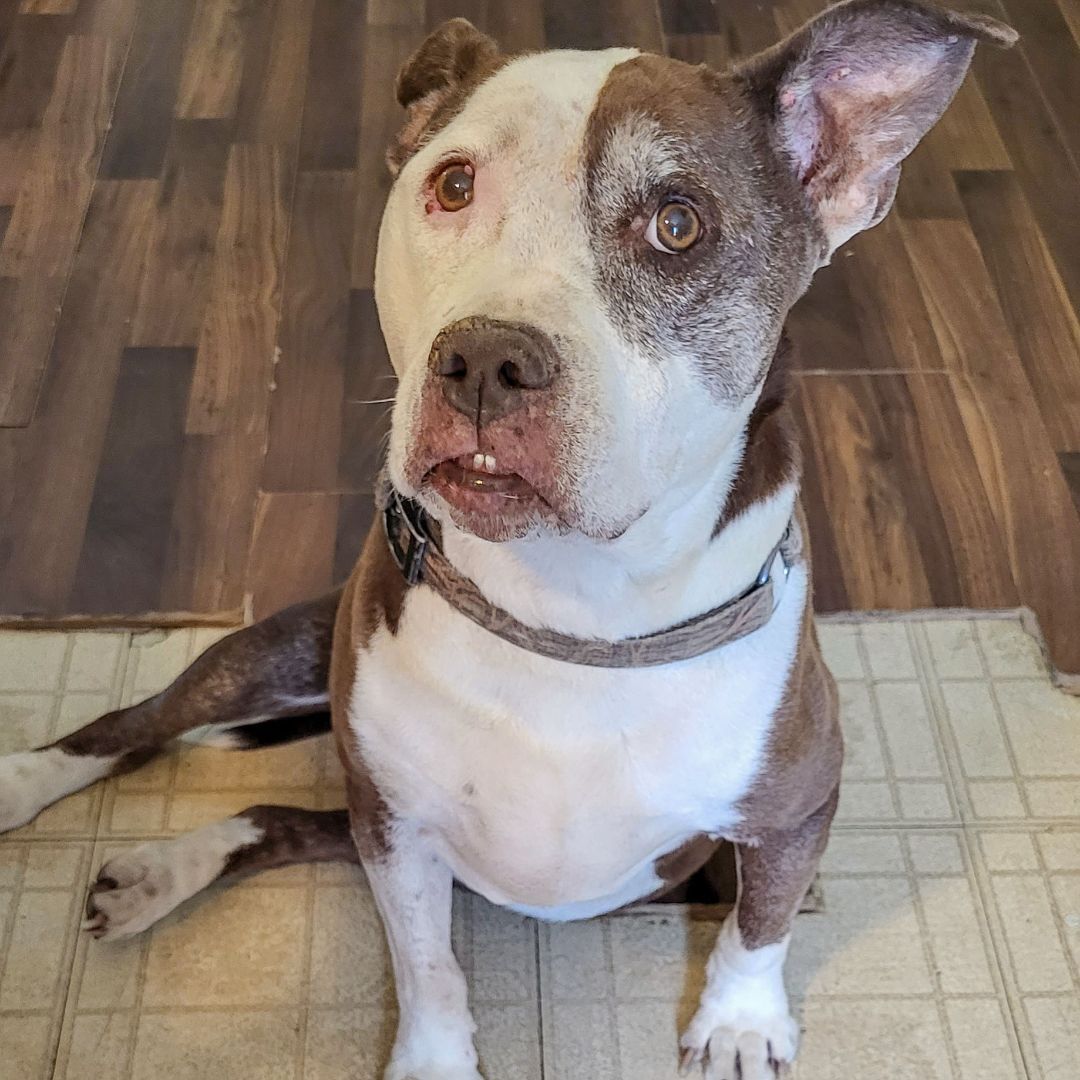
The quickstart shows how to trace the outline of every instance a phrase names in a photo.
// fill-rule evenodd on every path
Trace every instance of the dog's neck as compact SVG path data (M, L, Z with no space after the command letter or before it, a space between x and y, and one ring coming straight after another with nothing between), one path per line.
M526 624L547 627L578 636L612 640L657 632L720 605L740 594L752 583L792 517L798 493L798 452L786 397L786 348L782 345L748 421L706 477L686 486L673 486L616 540L594 540L577 533L496 543L481 540L447 523L442 528L442 549L458 571L473 580L487 599Z

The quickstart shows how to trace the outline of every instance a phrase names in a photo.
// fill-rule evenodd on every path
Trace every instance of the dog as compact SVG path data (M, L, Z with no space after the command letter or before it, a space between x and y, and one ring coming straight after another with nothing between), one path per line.
M892 204L902 161L950 103L979 41L1010 45L1016 34L985 16L948 13L912 0L854 0L828 10L774 48L722 72L628 49L503 56L493 41L460 18L437 29L405 64L396 87L406 120L387 157L394 175L379 240L375 295L398 385L377 522L345 587L223 638L159 695L109 714L48 747L0 758L0 827L13 829L65 794L141 764L185 733L224 747L263 745L332 729L347 775L348 809L325 812L263 805L174 839L149 843L104 864L87 900L86 930L105 939L139 933L216 879L306 860L360 860L381 914L393 962L400 1020L385 1080L479 1080L466 985L449 943L452 883L542 920L584 919L665 892L707 861L722 838L736 844L738 903L720 930L697 1011L681 1037L681 1067L714 1078L777 1076L794 1058L798 1034L782 980L794 914L814 875L837 803L842 754L835 689L821 658L811 618L810 565L799 501L799 458L787 396L785 316L838 246L881 220Z

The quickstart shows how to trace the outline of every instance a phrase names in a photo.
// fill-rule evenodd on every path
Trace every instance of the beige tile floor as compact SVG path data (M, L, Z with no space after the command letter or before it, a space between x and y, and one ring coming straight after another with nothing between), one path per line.
M800 916L790 964L790 986L805 1029L797 1080L1080 1079L1080 702L1051 689L1036 646L1013 618L974 617L927 621L832 621L822 627L826 655L841 684L848 754L842 807L821 875L826 912ZM266 799L315 806L342 805L340 773L325 739L245 755L191 748L62 803L0 842L0 1075L7 1080L196 1080L365 1080L377 1077L393 1027L392 997L379 923L360 872L346 867L302 867L271 873L201 897L139 939L119 944L95 943L76 934L85 886L106 854L140 839L171 834ZM489 1080L666 1080L674 1075L675 1032L691 1011L715 927L672 915L624 915L568 926L543 926L462 895L455 910L456 947L469 978ZM140 633L0 633L0 753L38 744L113 706L154 691L215 638L216 631Z

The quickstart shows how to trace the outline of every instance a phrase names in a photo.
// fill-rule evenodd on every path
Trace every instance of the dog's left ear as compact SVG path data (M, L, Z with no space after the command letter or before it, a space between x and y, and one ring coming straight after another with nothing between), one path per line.
M498 66L500 53L497 43L463 18L454 18L443 24L428 36L402 67L397 77L396 98L407 111L406 120L395 142L387 151L387 159L391 172L395 174L416 149L438 114L458 95L472 86Z
M781 153L788 158L820 220L826 240L823 262L852 235L880 222L892 204L902 161L943 113L963 80L978 40L1011 46L1018 36L1011 28L984 15L947 12L912 0L852 0L827 10L777 46L739 65L734 73L748 84L755 101L768 112Z

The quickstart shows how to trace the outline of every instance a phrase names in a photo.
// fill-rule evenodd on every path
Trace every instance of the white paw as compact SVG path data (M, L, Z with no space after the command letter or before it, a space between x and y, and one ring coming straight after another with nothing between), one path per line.
M16 829L34 819L46 804L40 796L40 763L37 753L30 751L0 757L0 832Z
M384 1080L484 1080L477 1067L477 1060L471 1037L473 1026L471 1019L466 1017L462 1031L447 1029L424 1029L425 1038L403 1043L399 1041L394 1050L391 1061L384 1075Z
M20 752L0 757L0 833L22 826L33 820L45 807L109 774L115 758L68 754L56 747Z
M88 894L83 928L99 939L117 939L142 932L166 915L198 889L184 887L178 879L167 841L145 844L104 864Z
M83 928L96 937L110 939L129 936L145 930L219 877L227 866L229 856L239 848L260 841L264 832L241 815L168 840L146 843L111 860L103 866L88 895Z
M410 1065L396 1064L392 1062L384 1075L384 1080L484 1080L482 1074L473 1066L459 1066L443 1064L414 1064Z
M681 1056L680 1073L686 1076L699 1069L707 1080L772 1080L783 1075L795 1057L799 1031L797 1024L785 1008L770 1012L718 1008L703 1004L680 1040Z

